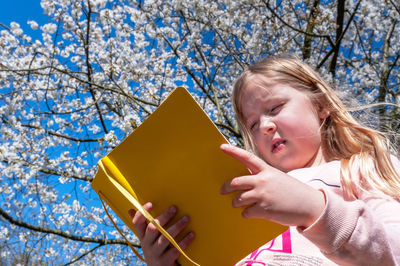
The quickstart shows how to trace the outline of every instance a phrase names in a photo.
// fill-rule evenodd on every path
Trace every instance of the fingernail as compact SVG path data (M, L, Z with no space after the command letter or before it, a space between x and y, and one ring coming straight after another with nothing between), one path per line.
M171 213L175 213L177 210L176 206L172 206L169 208L169 212Z
M152 203L150 202L148 202L143 205L144 208L148 208L152 206Z
M221 147L220 148L224 149L228 148L229 145L227 144L223 144L219 146Z
M226 191L225 186L222 186L220 189L220 194L223 195L227 194Z
M187 222L189 221L189 217L186 215L182 217L182 221L186 223Z

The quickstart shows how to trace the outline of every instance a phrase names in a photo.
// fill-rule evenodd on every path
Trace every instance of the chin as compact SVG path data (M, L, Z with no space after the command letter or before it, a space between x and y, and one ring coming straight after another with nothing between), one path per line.
M291 167L275 167L281 171L286 173L296 169L297 169L299 168Z
M289 172L296 169L298 168L293 166L288 165L290 166L279 164L275 164L266 162L269 164L273 167L281 171L287 173L285 172Z
M265 162L266 162L271 166L281 171L286 173L297 169L306 167L308 167L303 164L302 164L298 161L294 161L294 159L288 158L283 157L274 161L275 160L267 160L263 155L262 157L259 153L259 157L263 158Z
M286 173L300 168L304 168L306 166L295 164L294 164L291 162L285 164L284 162L282 162L275 164L269 164L272 166L281 171Z

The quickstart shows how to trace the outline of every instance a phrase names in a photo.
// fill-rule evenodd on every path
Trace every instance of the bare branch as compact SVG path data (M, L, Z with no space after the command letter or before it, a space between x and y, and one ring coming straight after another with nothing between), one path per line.
M263 2L273 15L286 26L295 31L304 35L316 38L326 38L329 42L329 43L333 44L333 43L329 35L325 35L313 34L303 30L296 28L282 19L282 17L274 11L271 7L269 3L269 0L263 0Z
M95 238L70 234L58 229L46 228L30 224L16 219L10 216L7 212L0 208L0 215L6 220L12 224L21 227L38 232L47 234L51 234L63 237L63 238L75 241L93 243L98 243L102 245L116 244L119 245L128 245L125 240L114 239L100 238ZM140 245L136 243L130 243L134 246L140 248Z
M103 139L105 138L100 138L94 139L90 138L86 139L77 138L65 135L60 134L49 130L47 130L38 126L36 126L28 124L21 124L21 126L38 130L43 130L46 134L58 137L76 142L97 142L105 140Z
M91 6L89 1L88 6L88 11L86 15L87 17L87 22L86 35L83 39L84 48L85 54L85 59L87 70L87 75L89 86L88 88L90 93L92 97L93 102L95 102L95 106L97 110L101 124L105 133L107 134L108 130L105 124L104 120L103 115L97 102L96 99L95 93L91 85L92 81L92 74L93 72L92 67L90 61L90 49L89 42L90 38L91 16L92 12L91 11Z
M100 244L89 250L85 252L76 258L65 264L65 266L68 265L70 265L80 260L84 257L92 252L98 248L104 246L104 244L101 244L100 242Z
M335 52L335 48L336 46L338 50L339 49L341 41L348 29L351 24L360 5L362 0L359 0L354 9L347 23L345 28L342 32L339 38L336 39L336 43L332 45L332 49L329 51L318 65L317 68L318 69L323 66L325 62L331 55L331 54ZM340 0L342 1L344 0Z
M399 14L400 16L400 7L397 6L393 1L394 0L389 0L391 4L392 4L395 9Z
M14 161L12 162L19 163L25 167L37 167L39 172L49 175L63 176L68 177L79 180L90 182L93 180L93 177L83 176L72 175L66 172L61 170L57 170L48 168L27 162L26 161L18 160L19 161ZM0 161L10 166L11 162L5 159L4 159Z
M311 48L313 37L313 36L309 34L313 34L313 32L315 25L315 20L318 14L318 8L320 1L321 0L314 0L307 23L306 32L308 33L304 38L304 44L302 48L303 55L303 59L307 59L310 58L311 52Z
M391 40L396 25L396 21L394 19L392 23L392 24L386 35L384 42L383 51L383 67L380 81L378 98L377 98L379 102L384 102L386 97L387 91L387 82L390 74L389 63L389 56L390 38ZM379 114L381 118L385 117L386 115L386 109L384 108L380 108L379 110ZM379 124L379 125L382 130L385 126L384 120L380 119Z
M329 70L332 74L332 76L335 76L337 60L340 47L340 43L342 39L343 29L344 18L345 8L345 0L338 0L337 5L337 10L336 15L337 13L336 26L336 40L332 50L333 50L333 55L332 59L330 63ZM348 24L349 25L351 21L349 21Z

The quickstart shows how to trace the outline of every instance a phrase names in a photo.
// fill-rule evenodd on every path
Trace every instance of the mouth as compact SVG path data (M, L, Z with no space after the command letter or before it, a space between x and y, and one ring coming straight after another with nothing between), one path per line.
M285 143L286 145L286 140L280 139L276 139L271 142L271 152L274 153L278 152L279 151L284 148Z

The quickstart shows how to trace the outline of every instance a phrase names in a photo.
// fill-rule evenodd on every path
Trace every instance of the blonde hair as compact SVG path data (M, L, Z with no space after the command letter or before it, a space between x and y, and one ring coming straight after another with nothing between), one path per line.
M329 115L321 126L321 146L326 161L341 160L341 181L345 197L350 198L358 198L360 190L380 196L389 196L400 201L400 177L392 164L389 141L378 131L362 125L355 120L330 86L322 79L320 75L309 66L295 57L289 56L276 56L267 58L249 67L236 81L232 96L233 104L239 126L244 138L246 148L257 151L249 131L246 126L240 104L243 91L255 75L260 74L272 83L280 83L287 84L301 91L306 92L315 108L328 111Z

